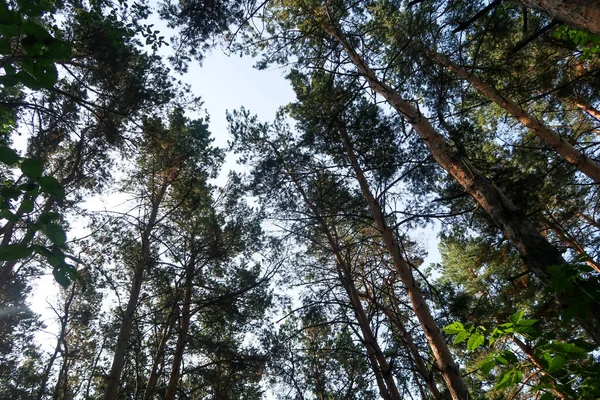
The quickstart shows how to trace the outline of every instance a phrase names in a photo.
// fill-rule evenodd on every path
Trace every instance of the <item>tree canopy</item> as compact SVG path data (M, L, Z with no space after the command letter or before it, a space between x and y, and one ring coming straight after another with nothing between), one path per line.
M560 0L512 1L384 0L345 2L338 0L186 1L149 3L142 0L47 1L3 0L0 15L0 397L19 399L385 399L600 399L600 6L590 1ZM296 96L270 121L259 120L249 105L227 112L230 139L226 148L217 147L199 94L180 81L191 63L201 63L215 46L229 54L256 57L258 69L281 67ZM48 308L55 323L48 327L30 307L43 276L52 275L55 295ZM92 212L90 200L109 196L123 201L113 208ZM433 231L441 257L428 258L423 232ZM52 340L41 342L37 333L52 330ZM154 14L162 19L163 29L148 22ZM233 157L240 166L228 172Z

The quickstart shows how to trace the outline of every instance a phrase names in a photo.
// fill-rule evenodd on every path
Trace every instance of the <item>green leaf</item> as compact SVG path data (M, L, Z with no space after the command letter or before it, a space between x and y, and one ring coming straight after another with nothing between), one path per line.
M54 223L50 223L46 225L42 229L44 233L52 243L59 246L63 246L66 242L66 234L63 228L58 224Z
M520 311L510 316L509 319L510 322L516 325L517 324L520 322L524 314L524 311Z
M536 323L539 320L531 319L523 319L518 322L519 327L520 326L530 326Z
M552 351L556 353L560 353L568 355L586 355L587 351L574 345L570 343L564 342L554 342L547 346Z
M516 369L507 370L502 372L500 376L498 377L498 381L494 387L494 389L504 389L514 385L521 382L523 375L521 371Z
M13 187L4 187L0 189L0 191L1 195L5 198L10 199L17 199L21 196L22 192L19 190Z
M44 246L36 245L35 244L34 248L37 253L47 258L53 256L53 254L51 250Z
M0 214L1 214L2 218L3 218L10 221L15 222L19 221L19 217L18 217L9 210L7 209L3 209Z
M513 352L509 350L506 350L501 353L502 357L506 358L507 359L509 363L516 363L518 362L518 358L517 357Z
M23 201L20 206L20 208L19 210L24 213L30 213L34 208L34 202L30 200L23 200Z
M51 222L59 218L59 215L55 212L45 212L40 215L40 216L38 220L39 223L43 225L49 224Z
M566 358L560 355L556 355L551 361L549 364L548 371L552 374L554 374L562 369L566 363Z
M33 248L30 248L22 244L13 244L5 246L0 246L0 261L12 261L25 258L30 256L33 252Z
M28 192L31 191L37 187L37 184L33 182L30 182L19 185L18 187L20 190Z
M52 38L50 34L44 27L39 24L32 21L33 20L29 20L22 23L20 28L22 33L35 39L38 41L42 42L47 39Z
M30 178L35 179L41 177L43 172L43 168L40 162L36 160L27 158L22 161L20 168L24 175Z
M489 354L479 365L479 367L482 373L486 375L496 366L496 362L494 354Z
M50 88L57 82L58 78L58 73L55 65L51 62L45 62L39 61L34 64L34 68L30 73L42 86L46 88Z
M42 191L59 198L65 198L65 191L61 184L54 177L48 176L43 176L38 179L41 187Z
M453 322L453 323L443 328L444 332L451 335L456 334L465 330L463 324L459 322Z
M54 275L56 281L62 286L66 288L70 285L71 281L67 275L66 271L60 267L56 267L53 271L53 275Z
M496 360L498 364L507 365L509 364L509 361L503 355L499 355L494 359Z
M453 344L457 344L462 342L467 339L470 335L471 334L467 331L462 331L458 333L453 342Z
M8 147L4 146L0 146L0 162L1 162L8 165L13 165L17 163L19 161L20 157L14 150Z
M36 90L42 89L43 87L34 77L27 72L23 70L21 70L13 77L3 77L6 78L10 78L14 80L19 83L21 83L31 89Z
M65 263L64 266L65 269L68 276L72 281L76 280L78 276L76 268L74 266Z
M72 48L70 43L61 40L55 39L48 45L48 50L46 56L57 61L64 60L68 59L72 57Z
M546 392L538 399L541 400L554 400L555 398L555 397L552 393Z
M493 361L490 361L480 364L480 369L482 373L486 375L495 367L496 363L492 360Z
M468 351L472 351L484 344L485 339L484 335L481 334L476 332L472 334L468 341L467 345Z

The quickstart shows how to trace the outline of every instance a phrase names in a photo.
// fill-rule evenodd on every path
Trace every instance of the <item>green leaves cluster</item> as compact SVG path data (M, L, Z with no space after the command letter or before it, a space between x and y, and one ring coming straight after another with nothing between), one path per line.
M34 2L25 0L17 1L17 6L13 7L5 0L0 4L0 54L2 58L1 67L5 75L0 76L0 83L7 87L23 84L31 89L51 88L58 81L58 74L55 62L70 58L72 54L72 44L56 37L51 32L41 21L43 14L51 10L52 2ZM59 31L55 26L52 30Z
M554 399L553 393L558 393L575 396L576 390L565 382L573 382L573 376L586 377L581 382L589 390L595 394L598 390L597 385L590 384L590 380L597 380L598 376L587 376L583 373L581 361L589 358L588 353L594 348L582 342L577 344L555 340L546 340L544 331L535 327L537 320L523 318L525 312L521 311L510 316L509 321L499 325L491 330L481 326L464 325L459 322L454 322L443 329L446 334L455 335L454 344L467 341L467 350L471 352L485 345L487 340L489 354L478 363L477 368L486 377L494 368L499 367L501 371L496 379L494 390L501 390L510 388L522 382L525 374L529 371L536 370L540 373L540 383L532 388L533 391L541 391L542 399ZM516 335L523 337L529 344L525 344ZM597 375L596 371L586 375Z
M0 146L0 162L10 167L18 166L23 175L25 182L6 178L0 187L0 217L14 224L22 224L27 225L27 231L21 242L10 244L0 247L0 261L14 261L29 257L35 252L43 256L50 265L54 268L53 273L57 282L64 286L68 286L76 277L76 269L65 261L66 234L62 226L54 221L59 220L59 215L54 212L42 212L33 224L29 220L35 211L36 200L40 194L64 199L65 191L56 178L43 175L43 167L39 161L29 158L22 158L13 150L6 146ZM51 243L49 247L38 245L29 245L38 230L42 232Z
M558 28L553 34L554 38L562 39L572 43L580 49L582 53L582 58L589 59L595 55L600 54L600 37L591 33L563 25Z

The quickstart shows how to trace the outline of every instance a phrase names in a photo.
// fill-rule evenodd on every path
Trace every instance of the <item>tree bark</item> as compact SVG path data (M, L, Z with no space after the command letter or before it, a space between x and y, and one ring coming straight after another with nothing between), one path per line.
M360 301L360 297L353 281L349 267L345 261L340 250L337 239L331 231L327 223L304 190L294 174L287 167L285 170L288 177L292 180L305 203L313 214L322 231L325 235L335 259L339 279L346 292L363 336L363 341L376 377L380 376L385 383L386 389L383 398L393 400L400 400L401 397L399 392L390 367L370 327L369 320ZM283 159L277 148L271 144L272 147L277 156ZM382 392L381 382L378 378L378 384ZM377 362L373 366L373 360Z
M459 67L452 62L444 55L427 51L434 59L460 77L466 80L482 94L509 113L529 129L544 142L551 147L569 163L586 175L596 183L600 183L600 166L594 161L588 158L568 142L564 140L554 131L545 125L539 122L536 118L532 116L518 104L500 94L496 89L484 82L476 75L467 71L464 67Z
M157 347L148 379L144 393L143 400L151 400L156 389L156 385L158 380L158 372L160 364L163 362L166 344L171 335L171 334L175 320L175 305L167 319L167 324Z
M402 256L397 240L393 232L387 225L380 205L371 192L366 178L358 162L343 122L338 122L337 129L345 148L363 195L369 206L373 220L375 221L387 250L391 257L396 271L400 280L407 291L413 310L419 321L447 387L453 399L458 400L470 399L470 395L457 366L454 361L446 342L439 329L423 296L421 291L413 277L410 268Z
M480 171L475 168L468 159L459 155L456 150L449 145L444 137L432 126L424 115L390 87L379 80L375 74L353 48L336 29L324 24L323 28L340 43L361 74L373 90L383 96L392 107L406 118L429 149L436 162L450 174L474 199L488 214L519 252L524 262L543 284L548 286L552 285L549 267L566 264L561 255L538 231L522 212L505 196L503 192ZM585 318L579 317L578 322L595 341L600 344L600 306L591 307ZM574 306L565 298L571 293L556 293L555 298L565 307ZM578 290L581 295L585 295L582 290Z
M583 101L579 99L574 99L573 102L576 107L583 111L591 117L597 121L600 121L600 110L597 109L590 104L588 104Z
M385 305L381 305L382 310L392 325L396 332L400 337L403 344L408 351L419 374L426 385L431 395L434 400L444 400L434 381L432 371L428 369L420 354L420 353L411 336L402 322L398 317L397 313L389 307Z
M518 2L527 7L535 9L548 15L552 18L563 22L573 27L590 32L596 35L600 36L600 6L596 0L518 0Z
M116 399L119 390L121 373L123 369L127 347L133 324L133 316L137 307L143 281L143 277L146 267L150 260L150 237L156 223L159 209L170 181L166 177L161 185L157 194L153 200L151 212L147 223L142 235L142 245L140 254L140 258L135 268L134 275L131 286L131 292L120 329L110 372L107 379L107 384L104 396L104 400L112 400Z
M192 283L194 263L192 259L191 265L188 265L186 273L186 283L185 285L180 324L176 346L168 385L164 400L174 400L176 395L180 374L180 370L187 339L191 316L190 307L192 295Z

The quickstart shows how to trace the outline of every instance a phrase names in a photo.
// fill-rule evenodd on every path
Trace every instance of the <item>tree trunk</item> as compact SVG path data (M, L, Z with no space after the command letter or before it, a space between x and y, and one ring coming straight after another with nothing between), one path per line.
M597 0L517 0L523 5L543 12L552 18L563 22L573 27L590 32L596 35L600 36L600 6Z
M370 322L362 305L348 266L342 256L337 241L327 227L323 227L327 229L326 234L336 261L341 282L347 293L363 336L363 340L368 352L371 351L377 364L375 373L380 372L387 388L387 392L391 400L400 400L401 398L390 367L370 327Z
M420 323L446 385L453 399L458 400L470 399L470 395L457 366L454 361L446 342L439 329L423 296L412 275L410 268L402 256L397 240L393 232L387 225L380 205L371 192L365 176L359 164L351 144L345 126L339 121L337 128L358 181L361 191L369 206L373 218L379 230L387 250L391 256L396 271L409 296L412 308Z
M134 275L131 287L131 292L120 329L110 372L107 379L107 384L104 397L105 400L113 400L117 398L120 382L121 373L124 365L126 352L130 335L133 325L133 317L137 306L142 285L144 272L150 260L150 237L156 223L158 212L162 201L169 185L169 181L166 177L153 201L151 213L145 228L142 234L142 245L139 260L135 268Z
M144 400L151 400L156 388L156 386L158 379L158 371L161 363L163 363L166 344L171 335L172 329L176 319L175 306L167 318L167 323L160 341L159 342L155 354L143 397Z
M408 351L419 374L426 385L431 395L434 400L444 400L438 389L433 378L433 374L427 367L421 356L419 351L414 342L411 335L406 329L403 323L398 317L397 313L389 307L385 305L381 305L382 310L392 325L392 330L399 335L405 347Z
M186 273L186 285L184 291L184 300L183 300L179 331L174 356L168 385L164 400L174 400L176 393L180 375L180 371L184 350L186 346L187 337L191 318L190 307L192 295L192 278L194 265L192 260L192 264L188 266Z
M294 183L299 193L307 206L313 214L316 220L326 237L335 259L339 279L347 294L363 336L363 342L369 355L375 376L381 376L387 388L385 389L386 396L381 395L386 399L399 400L402 399L398 390L390 367L370 327L369 320L360 301L360 297L356 289L348 266L343 257L338 245L338 241L332 233L329 227L317 208L312 202L293 173L286 168L286 173ZM272 147L277 156L283 159L277 148L271 144ZM379 384L382 392L381 383L378 379L378 386ZM376 360L376 365L373 365L372 360Z
M384 400L389 400L391 399L386 386L381 370L378 366L377 361L371 349L367 349L367 355L371 369L374 373L375 378L379 391L380 396Z
M38 392L38 399L41 400L45 397L47 384L54 364L63 344L66 335L71 305L75 295L75 284L73 284L68 297L65 301L65 303L62 316L58 315L60 322L60 329L55 348L53 353L43 373ZM63 353L63 358L67 358L67 354ZM58 384L60 383L60 378Z
M526 217L504 194L499 188L472 165L468 159L462 157L448 144L443 136L435 130L424 115L391 88L380 81L375 74L344 38L332 27L325 25L322 27L341 44L361 74L373 90L383 96L389 104L408 120L429 149L436 162L450 174L475 200L488 214L520 253L525 265L547 286L551 286L550 267L566 264L561 254L548 242L544 239L534 226ZM579 317L578 322L595 341L600 344L600 307L591 307L585 318ZM555 298L565 307L572 306L566 298L571 293L556 293ZM577 290L584 297L583 290Z
M579 99L574 99L573 102L575 106L586 113L597 121L600 121L600 110L597 109L590 104L588 104Z
M484 82L474 74L467 71L464 67L460 67L451 62L447 57L441 54L425 51L441 64L453 72L460 77L466 80L482 94L513 116L565 159L569 163L586 175L596 183L600 183L600 166L594 161L588 158L568 142L564 140L554 131L545 125L541 123L519 105L511 100L502 96L496 89Z

